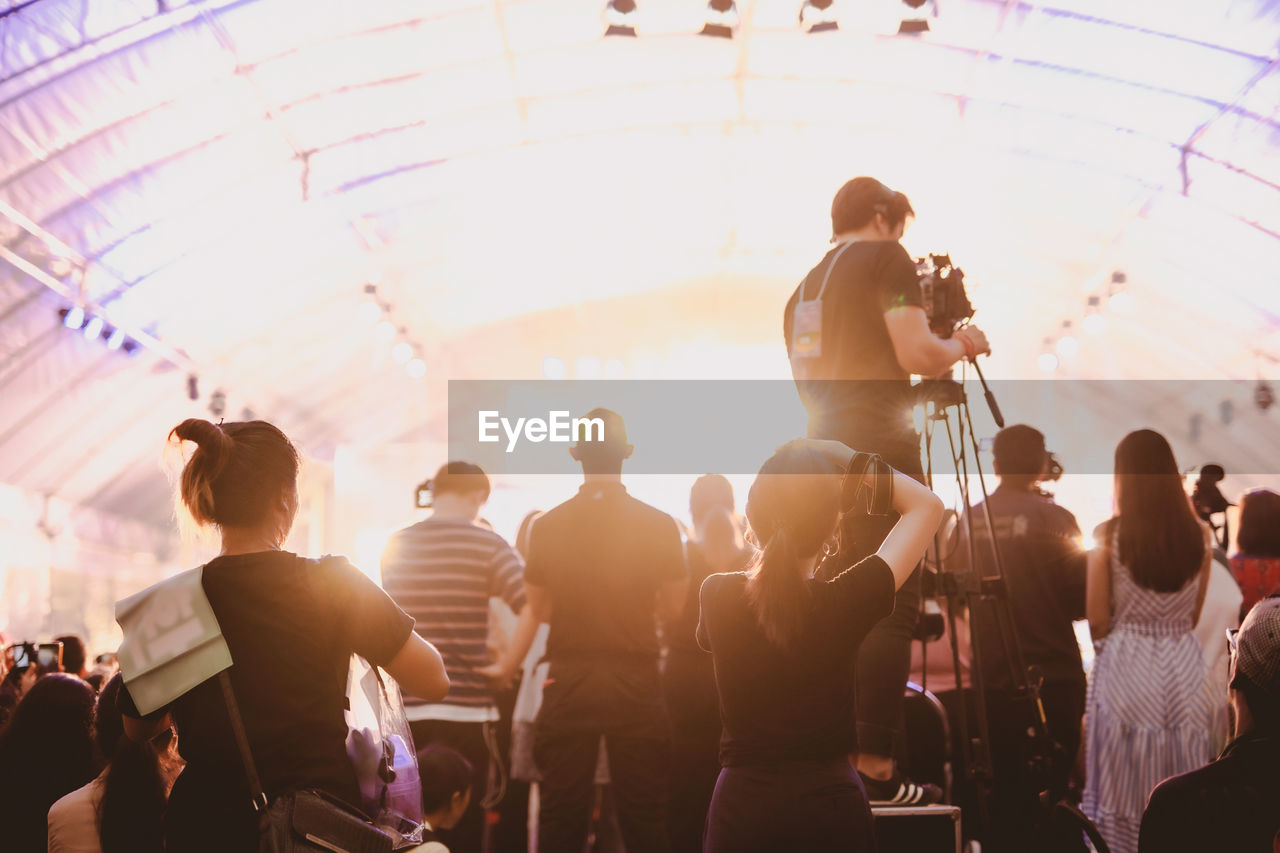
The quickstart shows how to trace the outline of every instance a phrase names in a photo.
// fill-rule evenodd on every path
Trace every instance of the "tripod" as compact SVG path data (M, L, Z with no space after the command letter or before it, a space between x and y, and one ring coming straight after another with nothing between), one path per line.
M977 792L978 824L983 831L991 825L989 804L994 781L987 676L983 661L992 650L984 649L977 630L970 630L972 687L963 688L959 639L956 628L957 610L963 605L976 628L977 603L989 604L1007 668L1013 706L1025 710L1029 721L1025 769L1040 787L1047 779L1051 745L1037 679L1031 678L1022 655L1010 608L1002 560L989 504L989 497L979 458L979 447L964 386L949 375L944 379L925 380L918 386L921 402L926 405L925 439L927 484L934 486L934 434L939 426L945 430L949 454L965 509L960 522L964 525L967 569L958 572L949 567L955 553L944 553L941 531L935 538L936 569L938 592L946 598L952 661L960 707L958 724L963 762ZM982 577L977 561L974 514L970 498L970 452L982 498L982 517L994 576ZM982 372L974 363L986 400L997 425L1003 427L1003 418ZM973 696L977 732L970 733L967 696ZM1040 788L1039 801L1048 810L1047 785Z

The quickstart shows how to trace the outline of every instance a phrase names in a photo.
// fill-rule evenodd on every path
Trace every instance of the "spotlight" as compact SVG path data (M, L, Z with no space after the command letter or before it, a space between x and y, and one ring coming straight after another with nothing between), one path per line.
M420 379L424 377L426 373L426 364L419 358L413 358L406 365L406 371L409 376L414 379Z
M376 322L382 313L382 308L375 302L367 299L361 301L357 308L357 317L362 324L368 325Z
M711 0L708 4L706 21L700 35L732 39L734 30L739 22L739 15L734 0Z
M109 332L106 346L110 350L114 351L120 349L125 340L125 335L123 331L118 329L113 329Z
M927 19L935 13L934 0L901 0L912 11L904 15L900 22L898 34L915 35L931 30Z
M1057 369L1059 362L1057 355L1052 352L1044 352L1037 358L1037 365L1044 373L1052 372Z
M800 24L810 33L837 30L838 26L837 18L834 8L834 0L805 0L800 10L799 15Z
M80 329L84 323L85 319L85 312L80 306L73 306L63 314L63 324L66 328L76 330Z
M395 337L396 331L395 325L388 320L384 319L374 327L374 333L376 338L380 341L385 342L389 342Z
M634 26L636 7L635 0L609 0L604 11L604 19L607 26L605 36L617 36L636 37L636 32Z
M1129 291L1119 291L1111 296L1109 300L1109 305L1110 309L1118 313L1127 313L1132 310L1134 303L1134 298Z
M1086 334L1093 335L1101 334L1106 329L1106 316L1100 313L1092 313L1085 316L1082 322L1082 326Z
M94 316L88 320L83 329L84 337L88 340L95 340L100 336L104 326L104 322L100 317Z
M413 348L408 342L401 341L392 348L391 354L394 361L398 364L405 364L413 357Z
M189 374L187 378L187 395L190 400L195 401L199 399L198 378L195 374Z
M226 393L221 389L217 389L211 394L209 402L208 409L212 416L221 418L226 413Z

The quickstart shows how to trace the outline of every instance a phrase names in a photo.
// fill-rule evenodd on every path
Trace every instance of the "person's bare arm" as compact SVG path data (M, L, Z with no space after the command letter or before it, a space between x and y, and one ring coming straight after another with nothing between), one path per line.
M1207 594L1212 569L1214 541L1212 529L1202 521L1201 526L1204 537L1204 544L1205 550L1198 576L1199 584L1193 620L1193 625L1198 625Z
M936 376L967 356L965 345L958 336L947 339L939 338L930 330L925 309L915 306L902 306L891 309L883 315L898 363L909 373L922 376ZM989 353L989 348L985 335L976 326L967 326L964 331L973 343L976 354Z
M895 589L900 588L914 570L935 536L943 516L944 507L940 498L924 485L895 469L892 474L893 509L901 515L877 551L877 555L888 565L894 577Z
M406 693L429 702L435 702L443 699L449 690L450 682L441 656L438 650L415 632L411 632L401 648L385 667Z
M525 590L527 605L536 623L549 622L552 614L552 601L550 593L547 588L529 583L526 579Z
M1094 641L1102 640L1108 633L1111 617L1110 546L1102 544L1088 553L1086 572L1086 613L1089 623L1091 636Z
M500 688L508 685L522 666L540 623L526 598L526 605L520 610L514 632L502 658L497 662L475 670L480 674L489 678Z

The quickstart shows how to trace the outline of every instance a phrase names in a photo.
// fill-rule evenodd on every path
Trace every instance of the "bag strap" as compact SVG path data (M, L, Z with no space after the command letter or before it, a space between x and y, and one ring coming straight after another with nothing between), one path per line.
M231 683L228 670L224 669L218 675L229 717L252 796L252 805L256 814L265 819L268 802L267 797L262 787L248 741L243 722Z
M825 271L820 289L814 300L804 300L808 278L801 282L799 297L796 304L807 301L817 301L822 299L829 281L832 271L845 251L857 240L852 239L847 241L839 248Z

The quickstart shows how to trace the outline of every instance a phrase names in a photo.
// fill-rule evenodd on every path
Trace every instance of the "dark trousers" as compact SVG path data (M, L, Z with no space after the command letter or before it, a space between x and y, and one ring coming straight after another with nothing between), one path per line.
M538 853L581 853L585 849L594 798L594 778L601 732L547 732L540 729L535 736L534 755L541 775ZM616 806L618 822L628 853L665 853L670 850L667 835L667 778L668 742L654 738L621 736L604 733L611 783Z
M777 853L781 851L804 851L810 853L875 851L874 831L865 791L857 774L843 756L828 762L801 762L772 766L725 767L719 775L707 820L704 853Z
M904 693L910 667L910 645L918 619L921 600L921 570L918 566L896 593L894 613L879 622L866 636L859 649L854 669L857 752L886 757L900 754ZM840 553L821 564L820 577L833 577L878 549L900 516L891 512L888 516L848 515L842 523ZM836 430L831 433L812 436L840 440L857 450L880 453L886 462L899 471L921 482L925 479L918 445L913 449L904 445L864 446Z
M1033 711L1023 702L1016 702L1006 690L988 690L986 696L992 777L991 795L988 804L988 827L980 826L976 789L964 764L959 737L959 696L954 690L938 694L951 719L956 786L954 802L962 808L966 834L980 839L984 851L1058 850L1046 821L1049 806L1068 796L1076 754L1079 748L1085 701L1084 681L1047 681L1039 688L1052 748L1046 773L1033 775L1027 765L1031 745L1026 735ZM970 738L978 736L974 696L966 690ZM1047 803L1039 803L1040 792L1047 790Z
M673 853L699 853L702 848L704 826L716 783L721 770L718 753L722 728L710 655L702 652L673 651L668 655L664 677L664 688L671 730L670 801L670 836Z
M436 720L424 720L410 722L415 747L419 750L429 744L438 744L450 747L462 754L472 766L472 783L471 804L457 825L451 830L437 829L438 838L454 853L479 853L482 849L485 814L481 804L487 792L491 754L485 735L486 729L494 725L489 723L465 723Z

